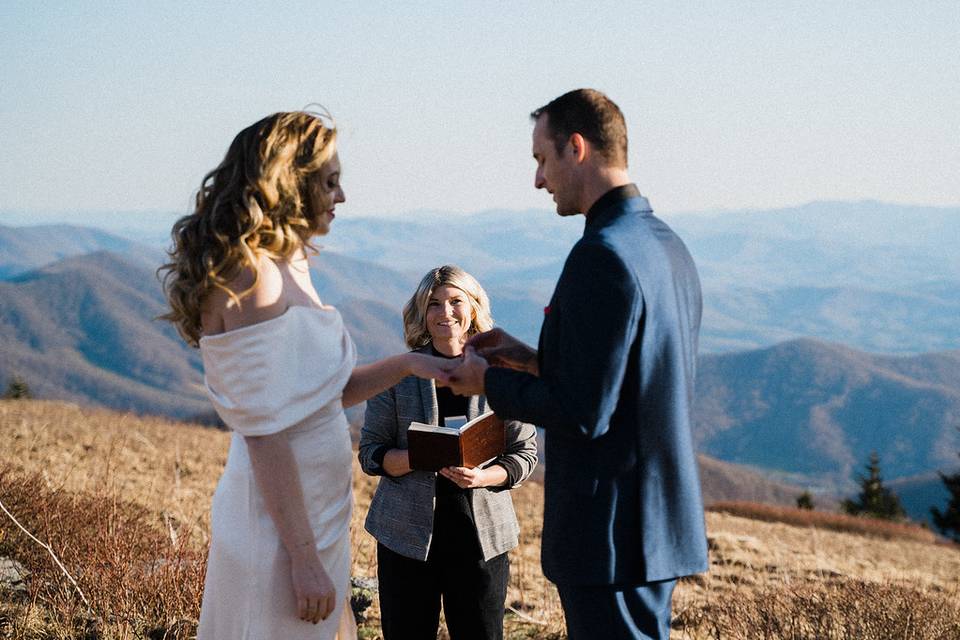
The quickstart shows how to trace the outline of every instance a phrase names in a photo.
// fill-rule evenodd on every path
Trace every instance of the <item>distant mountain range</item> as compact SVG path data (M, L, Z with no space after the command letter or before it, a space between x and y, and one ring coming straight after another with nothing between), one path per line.
M784 479L832 487L853 477L870 451L878 450L889 478L912 476L953 465L960 442L954 429L960 407L960 350L914 356L879 356L808 338L741 353L702 355L698 387L696 435L700 450L720 459L781 472ZM200 384L200 364L196 351L185 346L170 325L153 319L166 310L154 272L128 256L98 252L61 261L0 283L0 335L3 355L0 376L24 375L38 395L88 401L117 408L185 417L209 411ZM362 262L326 253L318 258L313 275L325 299L337 305L356 340L363 362L404 350L397 301L406 295L403 282L390 280L386 271L376 287L383 299L358 298L363 289L338 278L363 266Z
M200 355L181 340L172 325L155 319L167 309L153 266L145 266L139 256L101 251L69 258L0 282L0 381L18 375L25 378L36 396L90 402L118 409L208 421L215 420L202 388ZM360 360L364 362L403 350L402 329L394 306L381 301L346 296L359 292L324 273L350 273L356 261L327 254L318 259L315 276L331 302L336 302L351 332L356 335Z
M960 335L952 321L960 312L960 209L863 202L816 202L799 207L766 211L736 211L664 217L686 242L697 263L703 284L705 312L700 345L703 352L727 352L762 347L797 338L813 337L873 352L908 354L960 348ZM412 215L401 220L338 219L336 230L323 242L330 250L378 264L415 278L431 267L448 262L459 264L476 275L491 295L497 322L531 343L536 341L543 306L547 304L565 257L582 232L583 217L562 218L548 211L488 211L461 218Z
M960 207L945 208L901 205L871 201L855 202L815 202L797 207L765 211L734 211L677 217L671 222L688 244L697 261L704 282L726 286L752 287L765 290L804 286L865 288L883 290L902 290L923 282L960 279L960 254L952 248L960 236Z
M919 476L895 479L885 484L896 494L909 517L918 521L925 521L932 525L930 507L934 506L943 511L951 497L939 475L935 473L927 473ZM952 466L957 469L957 464Z
M816 202L798 207L764 211L732 211L664 216L690 247L701 274L705 304L701 352L728 352L764 347L797 338L812 337L872 352L909 354L960 348L960 334L950 322L960 311L960 209L864 202ZM326 272L334 287L353 286L359 291L343 298L376 299L399 309L426 270L444 263L457 263L478 277L491 296L495 321L528 342L536 343L542 315L570 247L582 233L583 217L562 217L545 210L481 212L470 216L446 216L437 212L413 212L399 219L351 219L348 209L336 222L333 234L321 239L322 252L355 259L346 273ZM151 249L108 234L59 225L42 227L0 227L0 278L44 265L54 259L100 249L162 260L161 248L167 244L173 214L84 213L79 219L108 224L136 240L151 239ZM24 212L0 212L0 220L30 220Z
M737 466L743 473L764 474L776 489L757 489L785 504L794 498L784 481L825 493L848 492L871 450L879 451L884 476L897 485L910 509L923 515L942 487L933 471L957 469L960 446L960 336L955 321L960 311L960 210L911 208L873 203L824 203L778 212L739 212L671 218L698 261L704 285L705 309L695 437L701 452ZM166 308L154 272L164 255L161 249L96 230L58 225L46 227L0 227L0 383L17 374L25 378L36 395L185 418L214 419L202 390L199 358L166 323L152 320ZM582 223L543 212L487 212L460 221L434 217L400 221L338 219L336 230L314 262L313 279L324 301L338 305L365 361L403 350L400 309L428 267L457 262L476 274L490 292L496 322L535 344L542 314L565 255L581 231ZM724 469L717 478L736 476Z
M185 345L170 325L153 319L167 310L153 271L130 258L102 251L66 259L0 283L0 379L7 380L16 375L24 377L35 396L89 402L119 409L209 420L210 407L200 388L200 361L197 353Z
M146 264L159 264L164 254L159 250L98 229L69 225L57 225L14 227L0 225L0 280L7 279L69 257L100 251L108 251L120 254L144 255Z
M865 463L870 452L877 451L887 478L905 477L956 466L960 440L960 351L896 357L870 354L806 338L747 353L701 356L698 384L695 437L700 451L727 461L779 471L782 478L831 489L845 488Z
M772 480L762 473L744 466L719 460L704 454L699 454L698 459L703 501L707 505L716 502L735 500L795 507L797 497L803 492L798 486ZM820 496L815 499L818 509L827 510L834 508L834 498L826 496Z

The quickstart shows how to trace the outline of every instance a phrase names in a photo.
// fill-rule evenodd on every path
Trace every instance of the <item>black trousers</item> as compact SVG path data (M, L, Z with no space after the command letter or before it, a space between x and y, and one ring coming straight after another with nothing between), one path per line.
M484 562L474 530L469 538L434 540L427 561L419 561L400 555L377 543L379 594L383 640L437 640L441 602L451 640L502 640L504 609L509 572L509 561L506 553Z

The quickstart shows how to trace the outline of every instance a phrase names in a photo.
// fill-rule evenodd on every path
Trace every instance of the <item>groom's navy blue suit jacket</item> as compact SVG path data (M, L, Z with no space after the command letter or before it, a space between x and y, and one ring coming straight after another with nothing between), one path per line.
M695 266L684 244L667 225L653 215L647 201L632 184L609 191L589 211L583 236L570 252L544 318L539 341L539 376L491 366L484 377L488 403L502 417L530 422L546 428L546 472L542 562L545 575L559 585L633 585L702 572L708 569L703 509L691 433L691 422L702 294Z

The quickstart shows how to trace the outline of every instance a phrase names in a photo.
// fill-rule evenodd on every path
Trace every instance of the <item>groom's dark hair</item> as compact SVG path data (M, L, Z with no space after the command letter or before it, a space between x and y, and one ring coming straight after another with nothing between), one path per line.
M564 94L532 112L530 117L535 121L545 114L548 118L547 125L552 136L558 153L562 152L572 133L580 133L598 152L606 161L608 165L627 168L627 136L625 120L619 107L602 92L592 89L577 89Z

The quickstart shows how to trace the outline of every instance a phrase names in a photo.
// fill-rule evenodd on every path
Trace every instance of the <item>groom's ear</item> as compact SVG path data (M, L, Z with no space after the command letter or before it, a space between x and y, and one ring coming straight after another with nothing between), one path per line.
M573 133L570 137L569 142L575 161L579 164L583 163L590 155L590 151L587 140L579 133Z

